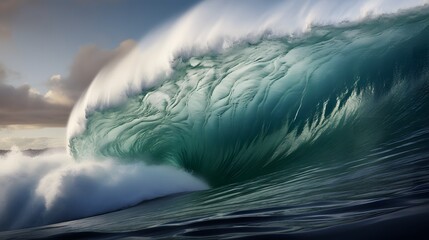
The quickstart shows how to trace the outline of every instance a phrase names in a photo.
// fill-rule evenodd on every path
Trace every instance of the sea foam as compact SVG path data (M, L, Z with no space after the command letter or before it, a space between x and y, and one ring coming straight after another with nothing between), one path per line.
M206 184L187 173L168 166L148 166L141 163L127 164L119 164L114 160L75 162L65 151L49 151L34 157L26 156L15 147L9 154L0 157L0 230L13 229L47 224L90 216L115 210L137 204L141 201L180 192L192 191L206 189Z

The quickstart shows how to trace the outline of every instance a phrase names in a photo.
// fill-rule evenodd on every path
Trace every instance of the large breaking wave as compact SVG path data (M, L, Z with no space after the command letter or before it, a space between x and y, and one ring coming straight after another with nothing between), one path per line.
M71 155L80 160L89 156L117 158L125 162L140 161L157 165L171 165L204 179L213 187L248 179L285 168L288 164L329 152L338 157L342 154L362 153L391 136L402 123L425 118L426 101L429 52L429 20L427 7L394 11L412 2L363 1L342 3L306 1L307 4L286 2L257 16L251 11L241 15L231 15L237 5L227 3L226 17L218 19L212 25L197 27L202 23L194 22L218 5L213 3L202 4L167 31L155 34L158 38L143 41L140 47L122 62L105 70L97 77L81 102L76 106L69 123L69 143ZM238 17L244 19L242 29L236 21ZM249 20L249 15L257 20Z
M0 200L5 203L0 212L0 228L15 228L44 224L78 218L126 207L144 200L178 192L203 189L207 186L200 179L214 187L246 180L287 168L294 164L308 164L319 159L347 159L365 154L373 147L398 134L407 135L427 124L429 81L429 11L426 0L404 1L309 1L275 1L270 3L253 1L223 1L203 2L179 19L146 36L135 50L126 57L102 70L73 110L68 125L68 150L74 160L64 153L58 154L51 153L33 158L22 156L17 151L0 159L0 181L8 184L0 190ZM15 178L21 181L9 181Z

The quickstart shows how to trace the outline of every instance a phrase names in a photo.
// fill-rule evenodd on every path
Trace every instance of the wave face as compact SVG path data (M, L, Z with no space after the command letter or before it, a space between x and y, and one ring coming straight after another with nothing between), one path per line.
M76 129L75 125L84 125L83 130L73 130L69 140L69 151L77 159L83 159L89 156L110 157L126 162L141 161L151 165L170 165L198 176L214 187L246 180L287 168L292 164L328 159L332 156L345 162L350 158L367 154L369 150L399 134L409 133L426 125L428 121L429 27L429 10L425 7L377 16L367 15L363 20L337 23L311 24L311 28L296 34L285 34L275 30L235 39L226 48L178 52L170 62L170 70L155 81L139 80L146 84L134 86L129 80L133 90L124 90L122 95L127 97L115 103L100 99L98 92L110 89L99 88L106 73L101 74L75 109L69 124L71 129ZM111 71L115 73L127 70L123 65L126 60ZM84 120L77 121L75 116L80 114L84 108Z

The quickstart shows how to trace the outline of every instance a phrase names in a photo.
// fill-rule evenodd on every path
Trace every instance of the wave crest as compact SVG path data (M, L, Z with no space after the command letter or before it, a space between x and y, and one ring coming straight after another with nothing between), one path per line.
M411 0L407 1L397 0L360 0L356 1L328 0L307 0L298 2L294 1L274 1L268 4L257 1L205 1L177 20L169 23L148 35L142 40L137 48L121 61L102 70L94 80L87 92L76 105L70 117L67 132L69 139L85 131L86 125L86 115L94 111L116 106L126 101L129 96L133 96L149 90L161 84L173 74L174 63L177 58L195 56L215 52L221 52L241 42L257 42L264 36L298 36L311 30L313 26L322 25L336 25L346 22L356 22L386 14L396 13L401 10L425 5L429 3L429 0Z

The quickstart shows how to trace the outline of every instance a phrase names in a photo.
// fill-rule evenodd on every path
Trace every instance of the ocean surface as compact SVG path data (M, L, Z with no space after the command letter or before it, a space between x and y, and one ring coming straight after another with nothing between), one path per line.
M15 218L14 212L3 210L0 239L276 239L429 239L429 9L427 5L372 14L361 18L313 25L301 33L287 34L274 30L234 39L222 42L221 46L215 41L213 49L181 48L169 61L169 69L152 81L135 82L133 78L122 86L110 85L117 77L130 78L121 75L136 58L132 55L121 63L101 73L76 107L69 123L69 153L77 163L113 161L113 167L100 167L102 173L83 166L78 172L69 170L56 175L61 184L52 186L44 180L37 188L37 196L43 198L41 210L29 217ZM141 171L149 178L133 177L136 164L144 164ZM54 195L46 189L45 184L58 190ZM208 7L204 5L187 15L202 11ZM116 175L117 164L126 168ZM118 96L117 91L123 91L119 98L112 97L105 92ZM107 178L117 179L104 185ZM142 79L153 75L144 73ZM133 192L121 191L129 187ZM96 172L100 177L90 178Z

